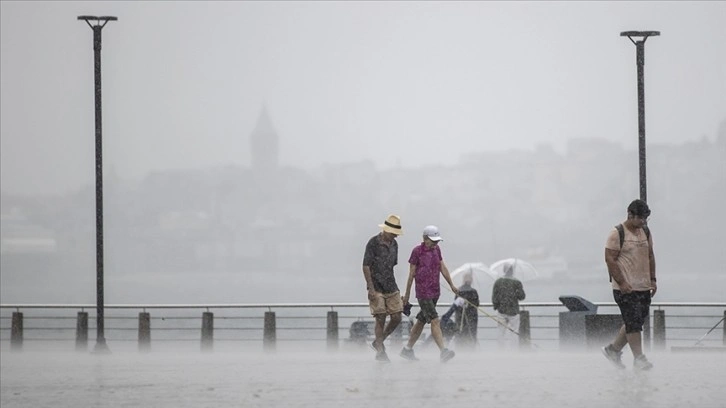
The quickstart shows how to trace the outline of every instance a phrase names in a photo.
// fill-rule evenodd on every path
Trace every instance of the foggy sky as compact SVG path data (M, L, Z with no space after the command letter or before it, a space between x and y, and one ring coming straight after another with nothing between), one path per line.
M661 30L662 36L647 40L645 58L647 141L652 144L714 138L726 111L726 2L358 2L1 2L0 118L1 185L4 193L63 193L94 182L93 66L92 31L77 15L115 15L120 19L103 29L104 165L126 179L141 177L151 170L249 164L249 135L262 108L266 105L280 138L280 164L305 168L371 158L379 167L454 164L464 152L526 148L548 142L561 151L569 138L596 137L613 140L629 148L637 147L637 116L635 46L618 33L628 30Z

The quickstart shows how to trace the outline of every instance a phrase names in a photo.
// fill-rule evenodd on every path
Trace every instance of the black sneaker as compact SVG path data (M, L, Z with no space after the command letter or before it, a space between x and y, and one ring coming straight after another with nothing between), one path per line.
M453 358L455 356L455 352L451 350L444 348L441 352L440 358L441 362L446 362Z
M390 360L387 354L383 349L382 351L378 351L375 358L377 361L384 362L390 362Z
M416 357L413 349L409 349L405 347L404 347L400 353L400 356L408 360L413 361L418 361L418 358Z
M623 364L621 359L622 353L617 351L612 348L612 344L607 346L601 349L604 356L616 367L620 369L625 369L625 365Z

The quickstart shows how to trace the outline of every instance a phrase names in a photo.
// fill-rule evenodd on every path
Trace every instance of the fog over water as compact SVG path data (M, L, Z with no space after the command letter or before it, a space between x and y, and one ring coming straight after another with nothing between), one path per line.
M0 163L2 234L0 293L3 303L95 303L96 297L93 65L92 31L77 15L112 15L120 18L103 29L104 272L106 303L366 302L361 265L365 244L388 214L400 214L403 226L396 277L404 288L409 256L425 225L434 224L442 230L444 259L451 270L466 262L490 263L515 256L537 265L541 278L525 284L528 301L555 301L562 294L580 295L592 301L612 301L603 256L604 241L614 225L624 220L628 203L639 195L635 46L620 31L659 30L662 35L647 40L645 64L648 198L659 279L656 301L726 301L726 215L726 34L724 2L78 2L0 2ZM483 301L489 301L491 281L480 286Z

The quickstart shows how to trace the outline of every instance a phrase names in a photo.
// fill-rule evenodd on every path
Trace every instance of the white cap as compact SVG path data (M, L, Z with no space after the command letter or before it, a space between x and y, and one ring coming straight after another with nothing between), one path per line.
M433 225L429 225L424 228L423 235L431 240L436 242L442 240L442 238L437 227Z

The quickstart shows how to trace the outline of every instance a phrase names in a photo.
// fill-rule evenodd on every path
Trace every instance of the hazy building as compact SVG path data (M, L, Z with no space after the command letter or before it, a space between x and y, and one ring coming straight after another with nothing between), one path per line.
M251 166L254 171L263 172L275 171L279 165L279 137L274 127L266 107L263 108L257 120L255 127L250 135Z

